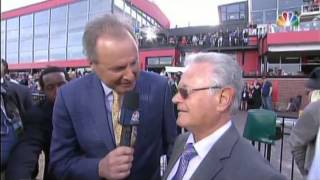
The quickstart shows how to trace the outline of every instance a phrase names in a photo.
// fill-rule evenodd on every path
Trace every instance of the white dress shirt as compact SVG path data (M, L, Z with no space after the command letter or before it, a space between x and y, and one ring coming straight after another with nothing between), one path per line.
M195 171L206 156L212 147L220 138L230 127L232 123L230 122L232 121L228 121L228 122L211 134L203 139L195 143L193 134L190 134L185 144L192 143L198 155L193 158L189 161L189 164L185 174L183 178L183 180L189 180ZM172 170L169 174L167 180L171 180L177 171L180 160L180 157L176 162Z

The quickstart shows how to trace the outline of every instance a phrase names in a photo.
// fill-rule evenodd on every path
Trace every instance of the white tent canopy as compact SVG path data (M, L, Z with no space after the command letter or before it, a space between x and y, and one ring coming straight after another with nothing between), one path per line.
M170 66L166 66L165 69L166 72L171 73L184 72L185 71L185 67L178 67Z

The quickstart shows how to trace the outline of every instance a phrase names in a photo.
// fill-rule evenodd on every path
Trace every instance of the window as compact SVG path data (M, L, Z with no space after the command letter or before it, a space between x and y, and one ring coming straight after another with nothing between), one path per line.
M10 53L17 53L18 51L18 41L10 41L8 42L7 43L7 52Z
M239 6L240 11L245 11L246 9L246 3L240 3Z
M227 12L226 7L227 6L221 6L220 9L220 11L226 13Z
M64 33L60 34L52 35L50 39L50 48L65 47L66 47L66 35L67 34Z
M82 0L84 1L80 1L76 3L74 3L69 5L69 19L72 18L83 17L87 17L88 11L88 1L86 0Z
M67 16L67 6L64 6L60 7L51 9L51 20L50 18L51 23L54 22L66 22Z
M34 42L34 50L43 50L48 49L48 37L35 37Z
M256 12L252 12L252 20L253 24L262 24L263 22L263 12L262 11L258 11Z
M282 76L292 75L296 75L300 74L301 63L300 62L300 57L270 57L267 61L267 71L269 75Z
M67 59L70 60L82 58L84 58L83 50L82 46L71 46L73 47L68 47L67 52Z
M228 13L228 20L238 20L239 18L239 13L237 12L235 13Z
M65 60L66 58L66 49L64 48L57 48L53 49L50 49L50 61L59 60Z
M6 36L7 40L6 49L6 56L8 63L18 63L18 52L19 46L18 48L19 42L18 44L19 36L19 17L15 17L17 18L14 18L7 20L6 28L7 28Z
M35 50L34 53L34 62L47 62L48 60L48 50Z
M96 16L98 16L102 14L105 14L111 12L111 4L112 6L111 0L90 0L89 3L90 1L89 10L90 18L92 18Z
M19 30L18 29L16 30L11 30L6 32L7 37L7 41L18 41L19 35Z
M269 58L267 61L267 71L268 75L279 75L277 74L281 75L279 74L280 66L280 59L278 58Z
M33 28L31 27L24 27L26 28L21 28L20 31L20 39L32 39L33 35Z
M50 35L55 34L67 33L66 32L66 27L67 29L66 24L66 22L62 21L64 22L56 22L51 24L50 27Z
M20 52L19 55L19 62L22 63L31 63L33 59L32 55L32 51L28 51L26 52Z
M147 59L148 65L158 65L159 63L159 58L157 57L150 57L148 58Z
M253 0L252 3L252 11L256 11L268 9L275 9L277 6L277 0Z
M124 3L124 1L122 0L114 0L114 2L115 6L116 6L121 9L123 9Z
M34 62L38 62L47 61L48 59L48 52L49 34L49 28L48 24L43 24L45 25L39 25L35 27L34 44Z
M125 6L124 10L126 14L130 16L131 15L131 11L132 11L130 6L128 6L125 2Z
M8 19L7 22L7 31L12 30L20 29L19 28L19 17L15 17L17 18Z
M228 5L227 8L227 12L230 13L234 13L239 12L239 4L234 4L232 5Z
M244 11L240 11L240 19L245 19L246 17L246 15Z
M5 32L6 28L6 21L5 20L1 20L1 32Z
M300 69L300 58L298 57L286 57L288 58L281 59L281 67L282 75L297 75L299 73Z
M35 13L34 18L35 27L34 32L34 62L38 62L47 61L48 59L49 31L49 11L47 10L45 11L43 11Z
M69 31L74 30L83 30L87 22L86 18L84 17L80 18L82 17L78 18L74 18L69 20L69 22L68 27Z
M299 10L300 11L302 3L301 0L278 0L279 2L279 10L283 11L284 10L288 10L292 8L295 8Z
M81 45L82 43L82 41L83 31L77 31L79 32L75 32L69 33L68 40L68 46L74 46Z
M52 9L51 12L50 30L50 34L49 57L50 61L66 59L66 50L67 30L67 6L63 6L61 7Z
M44 36L48 37L49 30L49 26L47 25L38 25L40 26L35 26L34 32L35 30L34 34L35 32L35 36Z
M35 13L35 25L46 24L50 23L49 22L49 11L47 10L45 11L43 11Z
M268 10L270 11L266 11L265 14L265 23L275 23L277 18L276 10Z
M21 16L20 19L20 29L22 29L26 27L32 27L33 25L33 14L31 14L29 15Z
M221 21L226 21L227 20L226 15L226 13L221 13Z
M20 52L24 52L28 51L32 52L32 44L33 40L31 39L27 39L25 40L21 40L20 43Z
M1 22L1 58L2 58L6 59L6 55L5 57L6 53L6 22L7 21L3 20Z
M165 65L171 65L172 63L172 57L160 57L160 64Z
M17 64L18 62L18 53L17 52L11 53L12 52L7 52L7 56L6 59L9 65L10 64Z

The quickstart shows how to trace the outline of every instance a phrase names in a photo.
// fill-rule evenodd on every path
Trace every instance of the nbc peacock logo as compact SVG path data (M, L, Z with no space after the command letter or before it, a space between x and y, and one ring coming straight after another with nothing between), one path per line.
M278 15L277 24L278 26L282 27L295 26L299 26L300 22L300 16L299 18L298 13L294 13L290 11L289 12L285 11L279 16Z

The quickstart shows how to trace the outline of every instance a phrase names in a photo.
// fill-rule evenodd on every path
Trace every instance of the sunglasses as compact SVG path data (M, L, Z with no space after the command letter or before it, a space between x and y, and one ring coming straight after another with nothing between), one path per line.
M178 93L180 93L180 94L183 99L187 99L190 95L191 94L196 91L198 91L210 89L219 89L223 87L217 86L209 86L211 87L196 88L192 89L188 88L178 87Z

